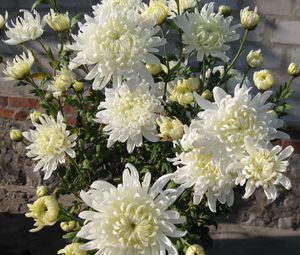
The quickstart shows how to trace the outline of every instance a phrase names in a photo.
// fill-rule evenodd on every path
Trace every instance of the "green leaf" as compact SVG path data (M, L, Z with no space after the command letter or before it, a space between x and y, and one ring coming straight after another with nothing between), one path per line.
M40 6L38 5L44 4L48 4L48 1L46 0L36 0L33 4L31 10L32 11L36 8Z
M73 28L80 20L83 16L83 14L81 13L76 14L78 15L73 16L70 23L70 27Z

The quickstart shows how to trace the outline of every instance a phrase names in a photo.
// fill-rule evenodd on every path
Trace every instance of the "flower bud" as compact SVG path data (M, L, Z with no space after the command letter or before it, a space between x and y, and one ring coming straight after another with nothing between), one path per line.
M80 247L81 244L79 243L73 243L66 245L64 248L58 251L58 254L71 255L87 255L87 252L85 250L81 250Z
M146 64L146 67L152 75L156 76L157 75L163 71L162 65L160 64Z
M158 0L150 0L149 6L146 7L144 11L141 15L146 19L153 18L158 26L160 24L164 21L168 14L168 7L162 2Z
M70 232L71 231L75 228L77 224L76 221L69 221L65 222L61 222L60 225L61 229L66 232Z
M247 58L247 62L248 66L252 68L256 68L260 67L263 63L264 62L264 58L263 57L260 49L255 51L253 50L252 50L248 53Z
M189 246L187 250L186 251L185 255L205 255L205 251L204 251L203 247L197 244L196 244Z
M59 33L63 32L69 29L70 27L70 18L68 17L68 13L62 14L64 13L56 13L52 8L49 13L45 16L45 20L51 29Z
M51 102L53 99L53 94L52 93L48 91L45 95L45 99L47 102Z
M76 80L73 84L74 85L72 85L74 89L77 93L81 93L84 89L84 84L83 83Z
M6 79L9 80L21 80L26 77L29 73L32 66L34 62L34 58L32 53L29 50L26 55L24 51L22 55L17 55L13 60L13 62L7 62L7 66L5 70L2 72L7 76Z
M38 186L36 191L36 195L39 197L44 197L42 196L48 195L49 191L47 186L43 185L44 186Z
M257 7L255 7L254 11L249 11L249 6L240 11L240 15L241 25L244 29L250 30L254 30L258 24L260 19L260 17L257 13Z
M290 76L297 77L300 75L300 67L299 65L295 63L292 63L288 66L288 70L287 71Z
M55 224L56 223L59 212L59 206L55 198L52 196L46 195L48 196L43 196L39 198L32 204L28 204L28 209L29 207L30 212L25 214L26 217L32 217L35 221L34 227L35 225L36 229L31 229L30 232L36 232L40 230L44 227L47 226L51 226Z
M8 14L6 10L5 15L5 17L2 16L4 15L0 15L0 30L2 30L6 23L8 18Z
M271 88L273 86L274 82L274 78L272 73L268 70L262 70L254 73L253 78L255 86L260 90L267 90Z
M14 128L10 130L10 136L11 140L16 141L14 142L18 142L22 141L23 137L22 132L18 129L14 129Z
M231 9L230 7L225 5L221 5L220 7L219 5L218 12L221 13L224 17L228 17L231 13Z
M160 128L160 132L159 136L164 140L166 141L169 140L179 140L182 136L184 131L183 129L183 125L177 118L171 119L173 118L161 116L159 120L157 120L157 124L158 124Z
M204 91L203 92L201 95L201 97L202 97L207 100L211 99L213 96L212 92L209 90L207 89Z
M41 112L35 111L31 113L30 114L30 118L32 122L39 122L39 117L41 116Z

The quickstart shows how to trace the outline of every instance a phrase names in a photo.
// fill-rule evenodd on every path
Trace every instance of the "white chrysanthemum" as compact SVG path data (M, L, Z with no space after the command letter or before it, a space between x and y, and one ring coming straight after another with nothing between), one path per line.
M9 39L8 40L4 40L5 43L11 45L16 45L27 41L34 40L40 37L43 33L43 29L45 25L45 21L41 19L39 13L35 10L34 9L33 14L27 10L21 10L19 11L24 13L24 18L18 17L17 18L15 23L12 22L13 27L10 27L7 23L6 25L8 29L5 33L6 35ZM34 13L35 17L33 15Z
M275 113L272 109L273 104L269 103L265 104L272 92L258 93L253 99L249 93L250 89L244 86L237 85L234 92L234 96L228 95L224 90L219 87L214 88L213 92L215 103L208 101L196 94L195 97L198 105L205 110L197 114L200 119L198 125L202 126L203 130L211 132L212 136L216 137L227 147L226 151L232 153L241 154L245 148L244 143L244 137L248 136L254 139L254 141L260 144L268 144L270 140L285 138L288 138L288 134L275 130L283 125L283 121L278 119Z
M59 164L65 163L66 154L73 158L75 157L75 151L71 148L75 146L76 135L70 135L70 131L66 130L66 124L64 123L64 119L60 111L57 115L57 121L51 116L44 114L39 118L40 124L33 121L33 124L36 128L36 130L31 130L27 132L23 132L23 136L33 144L26 147L28 151L27 156L31 157L35 160L40 161L35 165L34 171L43 170L45 173L44 179L48 179Z
M193 197L193 204L199 204L206 193L209 209L214 212L216 211L216 204L217 200L223 204L227 203L229 207L233 204L234 196L232 188L234 185L234 178L226 169L229 161L224 159L214 160L212 153L205 153L200 149L194 149L191 151L183 152L174 159L174 164L179 166L174 174L174 178L173 179L176 183L181 184L186 188L193 187L194 192Z
M86 23L80 26L80 30L78 36L74 36L75 43L69 47L77 52L77 56L71 61L70 68L75 68L81 65L95 65L86 77L89 81L94 79L93 85L93 89L103 89L112 78L115 85L119 85L123 79L139 75L143 78L152 82L153 80L151 73L146 68L144 63L153 64L158 64L161 62L152 53L158 52L157 47L165 43L165 41L159 37L153 36L159 31L159 27L154 27L154 22L147 21L143 21L137 11L131 10L126 12L122 11L115 11L105 18L101 17L91 18L86 15Z
M179 224L184 223L185 219L177 212L168 209L180 195L184 188L163 190L172 175L166 175L160 178L150 187L151 176L150 172L146 174L142 183L140 182L138 172L131 164L127 164L123 174L123 183L116 187L104 181L96 181L91 186L92 189L87 192L81 191L81 197L86 204L95 211L84 211L79 214L81 218L85 219L85 223L76 236L90 241L80 247L85 250L96 250L98 255L109 255L113 254L126 255L137 255L141 254L154 255L165 255L166 251L170 255L177 255L178 253L175 247L168 237L181 238L185 233L176 229L175 224Z
M246 191L244 198L248 198L252 195L256 188L263 187L265 193L268 199L275 200L277 196L277 191L275 185L280 184L287 189L291 189L291 183L289 179L282 174L287 171L288 161L286 160L293 152L293 147L289 146L283 150L281 146L274 146L271 150L264 148L260 145L253 143L253 139L246 137L245 140L245 145L248 155L243 158L238 166L239 170L238 169L239 176L236 181L238 183L243 186L246 183L245 189Z
M136 10L140 9L142 5L142 1L140 0L102 0L101 4L99 4L92 6L94 16L99 17L107 17L113 12L117 11L121 11L125 12L129 10Z
M183 30L183 42L186 46L184 50L188 53L195 51L197 52L197 60L202 61L204 57L212 56L213 57L220 58L222 61L227 62L229 58L226 56L226 52L230 47L226 43L237 40L239 36L236 32L237 26L230 26L233 17L231 16L225 18L222 14L218 13L214 13L214 3L204 5L200 13L196 10L192 13L187 13L182 16L178 16L175 20L176 25Z
M3 28L5 25L7 21L8 17L8 13L9 12L5 11L5 16L1 15L0 16L0 30L3 29Z
M115 89L110 89L106 88L105 94L106 98L105 101L100 103L99 109L103 109L96 114L96 121L100 123L107 124L103 130L108 133L109 137L108 142L108 147L112 146L116 141L123 142L127 141L127 149L130 154L135 147L139 147L142 146L142 137L143 137L150 141L154 142L159 140L157 135L156 122L158 115L161 112L160 101L151 93L149 85L143 81L131 80L124 83Z
M241 73L238 70L234 69L230 69L228 73L227 74L230 78L227 80L221 85L222 87L228 94L233 95L234 93L235 88L237 84L241 84L243 77ZM221 73L220 74L220 79L224 78L224 66L219 66L215 67L211 70L210 68L206 73L206 78L209 79L211 74L211 71L214 75L217 72ZM243 83L246 87L251 87L249 79L246 77Z
M186 9L194 8L197 4L197 0L180 0L179 3L179 14L182 15ZM177 4L175 0L169 0L168 6L169 8L169 13L171 17L176 17L178 14L178 8Z
M21 80L26 77L29 73L32 66L34 62L34 57L31 51L27 51L27 57L24 51L23 54L22 54L15 57L12 62L7 62L7 64L6 68L3 72L7 77L3 78L6 80Z
M75 74L71 71L67 69L64 68L57 72L55 76L53 81L51 81L48 87L49 90L53 92L53 96L56 98L57 98L61 97L70 86L74 83L75 79Z

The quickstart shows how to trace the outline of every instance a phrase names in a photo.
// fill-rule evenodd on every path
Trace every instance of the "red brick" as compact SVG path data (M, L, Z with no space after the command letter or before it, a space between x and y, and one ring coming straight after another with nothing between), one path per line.
M14 119L14 110L5 108L0 108L0 117L4 118L13 119Z
M0 96L0 106L7 106L8 102L8 97L6 96Z
M26 120L27 116L28 118L29 113L28 111L22 110L17 110L14 115L14 119L18 121L22 121Z
M35 109L39 107L39 102L37 98L27 97L8 97L8 105L11 107L20 107L31 108L35 108Z
M66 124L71 126L75 126L77 122L76 118L72 117L68 118L67 117Z
M63 109L64 113L69 114L75 114L76 110L75 107L69 105L65 105Z

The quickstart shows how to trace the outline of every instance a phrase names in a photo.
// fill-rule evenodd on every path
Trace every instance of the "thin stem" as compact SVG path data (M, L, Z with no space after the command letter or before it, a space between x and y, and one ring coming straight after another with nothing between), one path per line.
M241 41L240 47L239 48L235 56L231 62L224 71L224 75L222 79L221 79L217 85L218 86L222 83L223 83L226 78L226 76L227 74L234 65L241 54L243 50L247 37L248 36L249 30L245 30L245 32Z
M243 83L245 80L245 79L247 76L251 68L249 67L248 67L245 72L241 82L241 85L243 85Z
M163 97L163 101L166 102L167 85L168 85L170 69L168 55L168 51L165 43L163 47L164 53L164 54L166 62L167 72L167 77L165 81L164 92ZM164 31L162 27L159 28L161 28L161 32L162 38L166 39L166 33L165 35Z
M78 174L79 174L86 185L87 186L89 186L89 184L86 179L84 175L82 173L78 167L77 163L73 158L69 157L70 162L72 163L76 170Z

